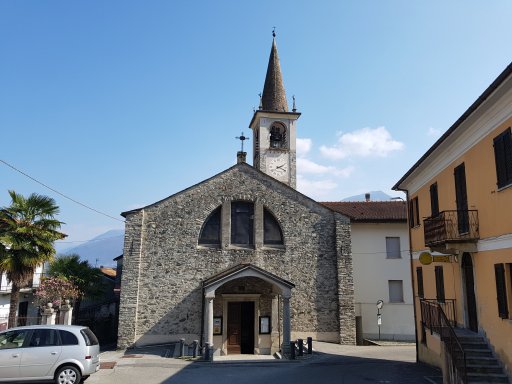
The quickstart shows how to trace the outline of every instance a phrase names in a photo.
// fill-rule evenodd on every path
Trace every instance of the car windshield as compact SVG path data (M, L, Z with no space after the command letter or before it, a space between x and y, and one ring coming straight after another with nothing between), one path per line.
M84 328L80 331L84 338L85 342L87 346L96 345L100 344L99 343L97 338L93 332L88 328Z

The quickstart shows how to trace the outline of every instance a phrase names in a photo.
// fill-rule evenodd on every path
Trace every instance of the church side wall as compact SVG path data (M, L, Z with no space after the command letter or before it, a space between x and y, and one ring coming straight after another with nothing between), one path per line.
M341 344L356 344L356 339L355 308L354 299L353 264L352 260L351 241L351 228L350 224L343 220L338 216L336 219L336 239L337 261L337 272L339 312L340 334L339 336Z
M131 345L135 342L136 328L136 321L138 309L138 278L140 267L140 251L142 243L142 238L141 233L143 222L144 210L132 215L126 216L125 229L125 237L123 251L123 271L121 283L119 316L118 337L118 348L125 348Z
M131 340L141 343L172 341L184 336L188 342L201 337L202 315L202 281L240 263L251 263L294 284L291 302L291 320L292 334L312 334L317 340L338 341L352 343L351 332L355 333L353 314L353 289L351 278L350 231L348 219L339 224L342 230L337 231L333 213L292 190L253 171L249 172L235 168L146 209L144 221L128 219L125 246L125 266L123 273L122 299L119 330L120 344L124 345ZM222 249L197 246L198 238L203 223L213 210L224 203L228 204L236 200L245 200L260 203L272 212L281 224L285 241L285 248L244 249L226 244ZM144 239L139 255L129 252L130 245L141 232L134 229L138 225L143 227ZM344 262L340 263L339 244L348 244L348 251L343 251ZM140 270L136 259L140 256L142 262ZM338 284L341 275L340 284L349 284L345 289ZM138 292L138 304L134 305L136 293ZM138 291L136 285L138 275L140 280ZM343 303L344 309L340 311L338 305ZM341 291L343 298L339 301Z

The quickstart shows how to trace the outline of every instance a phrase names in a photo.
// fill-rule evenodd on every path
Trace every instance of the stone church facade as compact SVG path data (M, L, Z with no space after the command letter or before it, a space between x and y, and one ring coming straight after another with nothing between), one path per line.
M216 354L268 354L287 349L290 340L310 336L317 340L348 344L355 344L355 321L350 230L350 219L295 191L295 129L300 113L288 109L274 37L261 103L250 124L253 131L254 167L245 163L245 153L239 153L236 165L200 183L158 202L139 209L123 213L126 223L119 318L118 346L171 342L183 338L213 345Z

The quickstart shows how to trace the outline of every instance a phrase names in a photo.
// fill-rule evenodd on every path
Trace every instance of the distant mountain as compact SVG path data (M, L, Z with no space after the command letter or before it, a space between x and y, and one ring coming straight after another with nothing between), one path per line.
M392 196L389 195L381 191L371 191L370 194L370 201L388 201L392 199ZM351 196L343 199L342 201L366 201L366 197L364 193L359 195Z
M123 253L124 230L120 229L121 230L110 230L76 247L68 248L57 253L60 255L79 254L81 260L87 260L91 266L96 267L104 266L105 267L116 267L116 262L112 260Z

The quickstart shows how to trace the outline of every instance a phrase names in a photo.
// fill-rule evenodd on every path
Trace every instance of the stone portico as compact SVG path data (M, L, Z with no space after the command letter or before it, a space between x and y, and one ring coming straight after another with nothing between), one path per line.
M290 299L292 294L293 284L251 264L241 264L210 278L204 282L203 286L205 302L205 332L209 345L217 345L221 355L228 355L231 347L228 335L232 334L228 328L232 327L229 308L230 303L253 303L255 308L252 321L249 318L249 331L255 334L253 350L257 354L272 354L280 350L287 351L291 338ZM279 325L279 297L281 297L283 310L282 319L282 336ZM218 328L214 337L214 314L217 319L226 319L226 321L220 321L220 333ZM244 287L243 293L221 293L225 291L232 291L236 287ZM214 308L214 301L218 301L218 305ZM241 332L245 324L240 324ZM216 290L221 292L216 294ZM264 320L268 318L268 323ZM268 326L268 330L263 328Z

